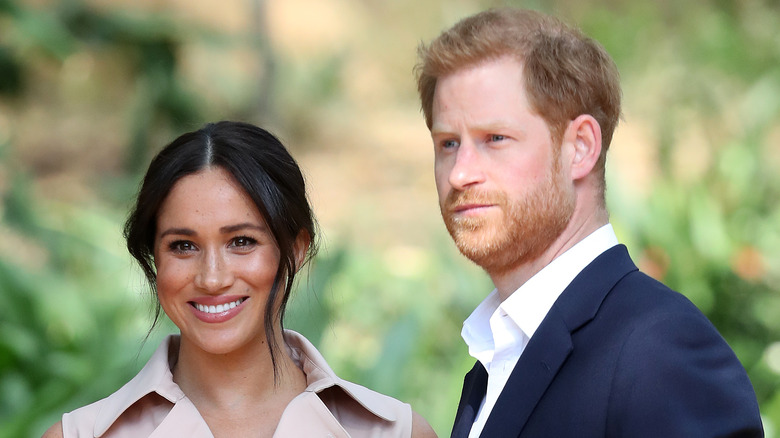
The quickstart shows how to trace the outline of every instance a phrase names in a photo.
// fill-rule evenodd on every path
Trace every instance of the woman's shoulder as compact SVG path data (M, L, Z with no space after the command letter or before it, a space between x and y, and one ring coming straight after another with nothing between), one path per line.
M63 429L62 422L58 420L58 422L51 426L42 436L42 438L63 438Z
M64 414L60 422L48 430L46 437L71 436L99 436L118 423L128 423L130 418L143 420L148 417L157 418L171 409L173 403L168 400L180 400L183 395L177 385L173 382L168 363L168 345L173 337L168 337L161 344L140 372L132 379L115 392L104 398ZM57 428L61 435L52 435Z
M319 393L319 397L330 409L342 424L359 424L376 426L382 424L389 428L387 436L410 436L414 438L425 438L436 437L435 433L425 418L413 410L411 405L389 396L370 389L364 386L340 378L338 384Z
M93 433L97 417L102 405L106 399L102 399L64 414L60 421L47 430L42 438L57 438L65 436L86 436Z
M411 438L437 438L437 435L426 419L422 416L416 412L413 412Z

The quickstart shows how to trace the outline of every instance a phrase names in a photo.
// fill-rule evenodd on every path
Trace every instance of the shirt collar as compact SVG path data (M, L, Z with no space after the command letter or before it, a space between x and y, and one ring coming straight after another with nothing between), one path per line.
M102 436L125 411L142 398L150 393L155 392L172 403L176 403L185 397L179 386L174 382L170 364L176 361L178 351L179 335L168 335L155 351L148 362L138 374L121 388L106 399L96 419L95 426L95 436Z
M174 404L187 397L173 380L171 365L177 360L178 346L181 335L169 335L163 341L140 372L121 388L106 399L96 419L95 426L95 436L102 436L125 411L148 394L155 392ZM320 353L305 337L291 330L284 330L284 338L292 357L304 372L307 380L306 392L317 393L334 386L338 386L349 396L374 415L388 421L396 421L396 414L386 405L385 396L358 385L339 378L328 365Z
M469 354L483 362L485 364L491 360L494 347L494 343L492 331L490 325L490 318L496 311L501 303L498 292L495 288L477 307L465 321L463 325L461 335L469 348ZM486 357L484 352L488 352Z
M303 370L307 380L307 387L305 391L317 393L334 386L340 387L343 391L367 410L378 417L388 421L397 421L394 411L387 406L386 397L367 388L339 378L328 365L318 350L303 336L293 330L285 330L284 335L286 344L290 350L292 358Z
M507 314L527 337L531 338L554 303L563 291L579 273L599 255L619 242L610 223L606 224L589 235L555 259L523 284L502 303L495 289L481 302L464 323L462 337L468 346L471 355L478 358L478 352L494 349L490 318L500 309Z

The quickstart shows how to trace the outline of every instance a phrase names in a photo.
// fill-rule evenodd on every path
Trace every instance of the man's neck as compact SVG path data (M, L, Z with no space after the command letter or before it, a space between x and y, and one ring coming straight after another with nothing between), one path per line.
M595 231L608 223L608 217L605 211L603 214L596 214L589 216L583 220L575 220L576 214L558 238L538 257L504 272L494 273L488 272L497 290L502 302L524 284L532 277L561 255Z

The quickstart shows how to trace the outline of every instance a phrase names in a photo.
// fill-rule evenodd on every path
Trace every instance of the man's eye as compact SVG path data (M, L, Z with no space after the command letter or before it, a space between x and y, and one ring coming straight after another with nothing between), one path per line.
M498 142L503 140L507 138L503 135L493 134L491 135L490 136L490 141L493 142Z
M456 140L445 140L442 144L443 148L453 148L458 146L459 144L460 143Z

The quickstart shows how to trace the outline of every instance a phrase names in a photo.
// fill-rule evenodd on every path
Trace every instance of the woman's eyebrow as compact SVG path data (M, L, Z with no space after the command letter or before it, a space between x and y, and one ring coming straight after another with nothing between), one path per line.
M168 235L177 235L192 236L197 234L195 231L187 228L170 228L160 233L160 238L164 237Z
M234 225L225 226L220 228L220 232L224 234L232 233L238 231L246 229L251 229L263 232L266 230L266 227L252 223L242 223Z
M219 229L220 233L227 234L247 229L251 229L263 232L267 229L265 226L246 222L228 226L224 226ZM169 228L161 233L159 237L162 238L168 235L173 235L194 236L198 234L194 230L187 228Z

